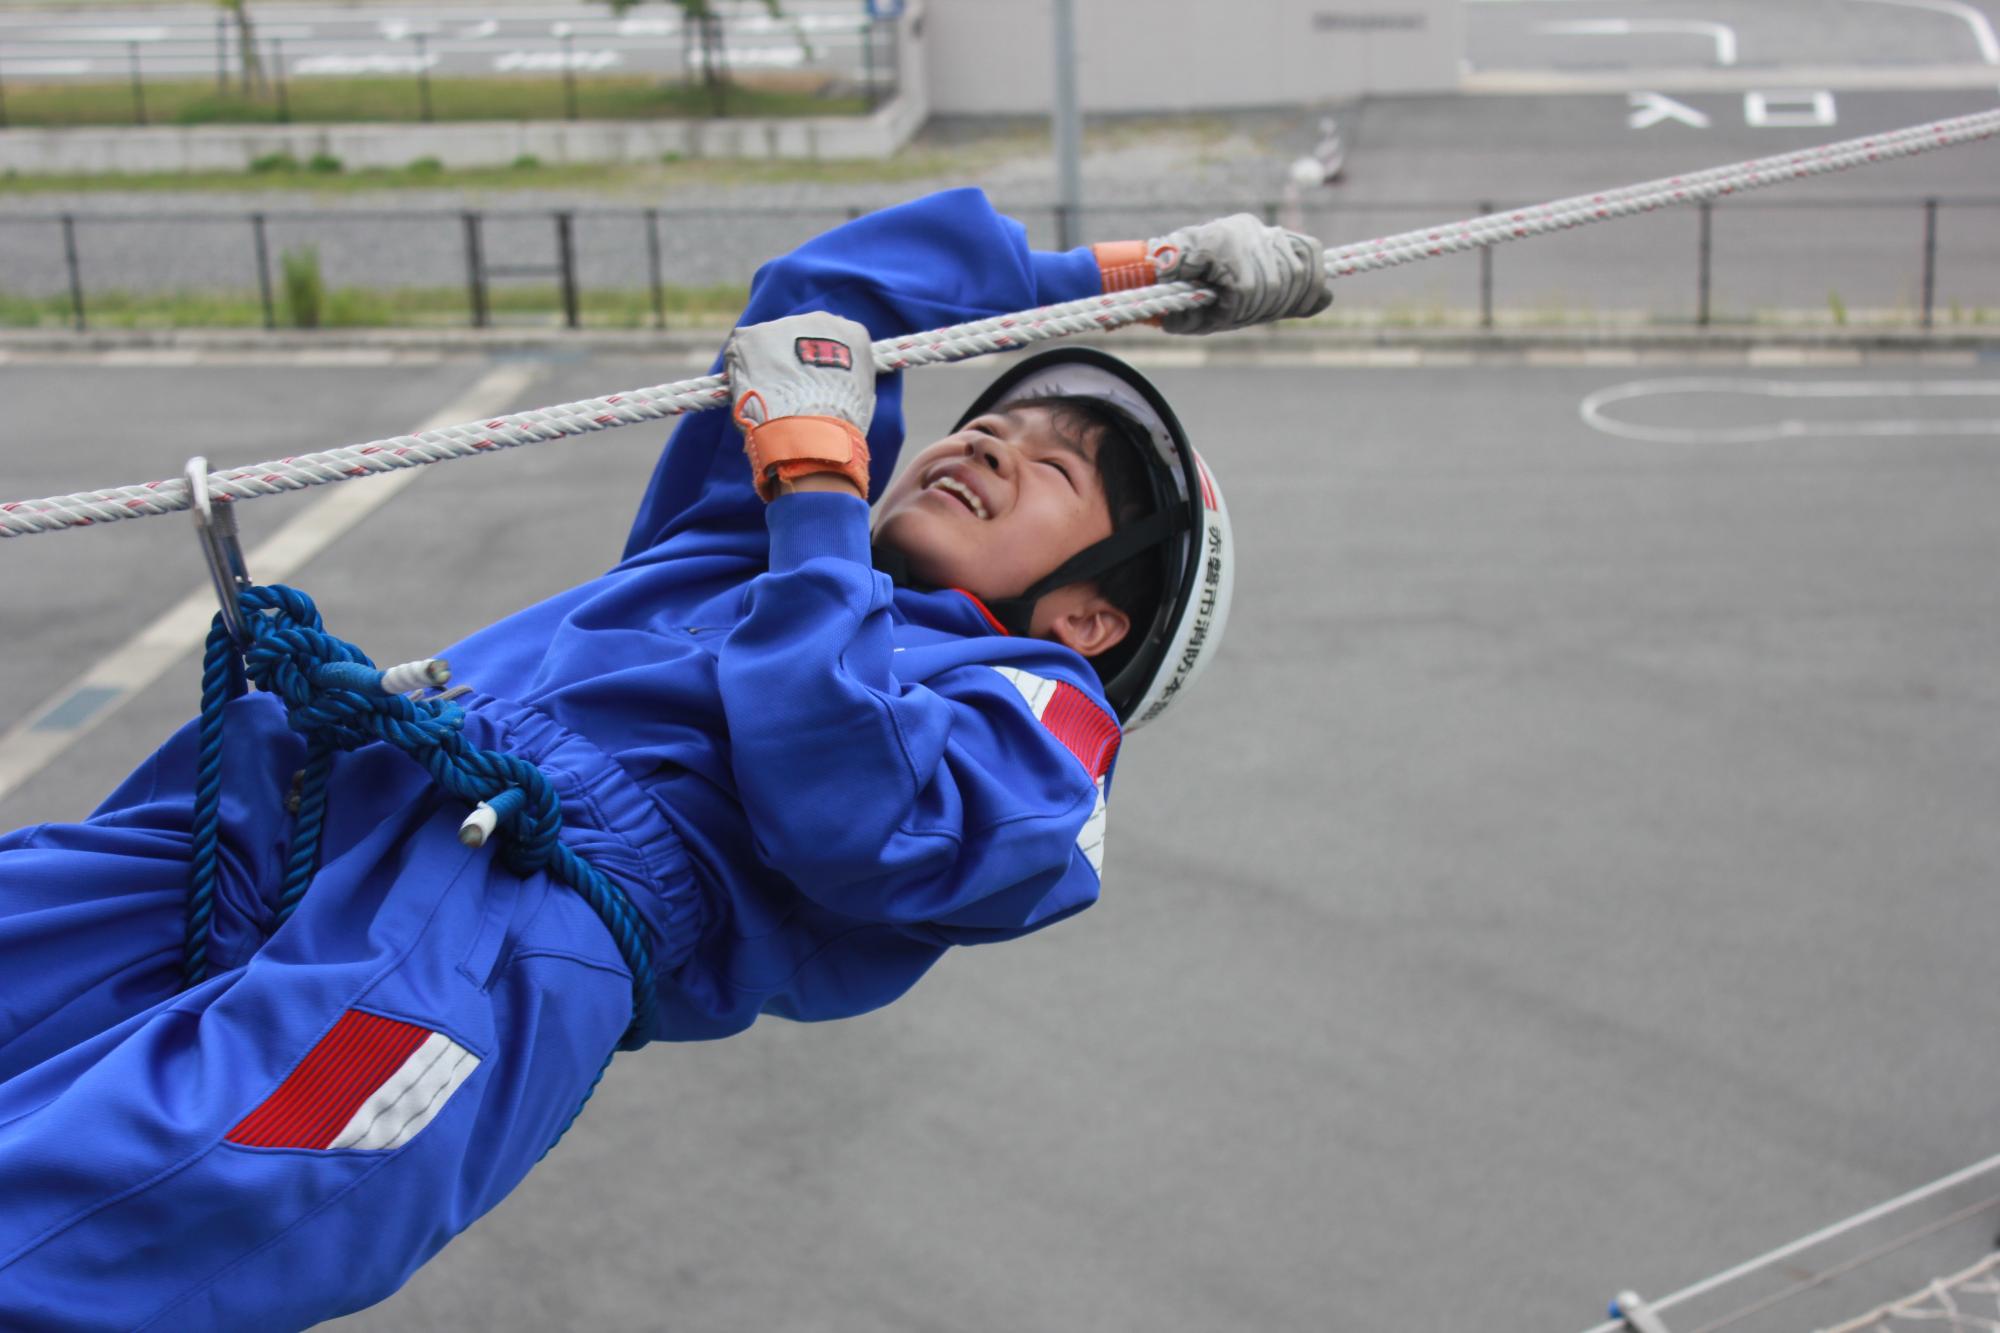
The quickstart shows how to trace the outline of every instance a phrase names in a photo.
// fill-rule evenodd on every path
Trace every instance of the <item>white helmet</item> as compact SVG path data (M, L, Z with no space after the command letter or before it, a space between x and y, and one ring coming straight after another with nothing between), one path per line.
M1234 557L1231 528L1222 493L1161 394L1134 367L1116 357L1089 347L1062 347L1027 357L986 387L953 428L1024 398L1079 397L1099 399L1133 420L1154 446L1146 455L1153 496L1152 512L1078 554L1018 597L991 608L1010 629L1025 625L1037 598L1058 587L1095 578L1152 548L1160 551L1165 592L1149 623L1132 627L1138 645L1103 684L1106 696L1128 732L1159 716L1213 659L1223 634L1233 589Z

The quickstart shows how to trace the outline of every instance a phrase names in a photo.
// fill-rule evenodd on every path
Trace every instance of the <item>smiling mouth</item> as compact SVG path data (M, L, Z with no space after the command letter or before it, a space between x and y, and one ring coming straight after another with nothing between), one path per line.
M950 477L944 477L932 483L929 489L945 492L961 502L977 517L981 519L988 517L985 506L978 496L970 488Z

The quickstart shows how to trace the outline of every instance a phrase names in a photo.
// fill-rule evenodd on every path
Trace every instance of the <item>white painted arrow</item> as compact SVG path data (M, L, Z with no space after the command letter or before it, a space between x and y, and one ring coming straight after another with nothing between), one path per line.
M1632 92L1628 98L1631 109L1628 126L1634 130L1647 128L1667 120L1674 120L1696 128L1706 128L1710 125L1709 116L1676 100L1654 92Z

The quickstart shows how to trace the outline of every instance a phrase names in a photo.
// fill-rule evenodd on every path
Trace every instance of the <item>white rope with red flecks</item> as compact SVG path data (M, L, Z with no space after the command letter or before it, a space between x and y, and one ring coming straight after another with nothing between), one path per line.
M1413 231L1332 249L1325 256L1329 277L1339 278L1672 206L1690 203L1991 137L2000 129L2000 109ZM722 375L703 377L211 473L210 494L215 501L241 500L719 407L730 397ZM1212 289L1174 281L873 343L877 372L955 361L1081 333L1097 333L1208 304L1216 298ZM187 482L173 479L0 505L0 537L14 537L190 508Z

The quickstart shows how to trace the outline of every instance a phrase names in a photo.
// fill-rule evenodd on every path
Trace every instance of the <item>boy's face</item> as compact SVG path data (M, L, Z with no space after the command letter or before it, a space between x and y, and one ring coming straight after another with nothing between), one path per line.
M963 589L987 601L1016 597L1071 557L1113 533L1108 503L1096 465L1097 432L1064 429L1047 406L1022 406L984 415L917 454L884 492L877 507L874 538L904 555L914 576L934 586Z

